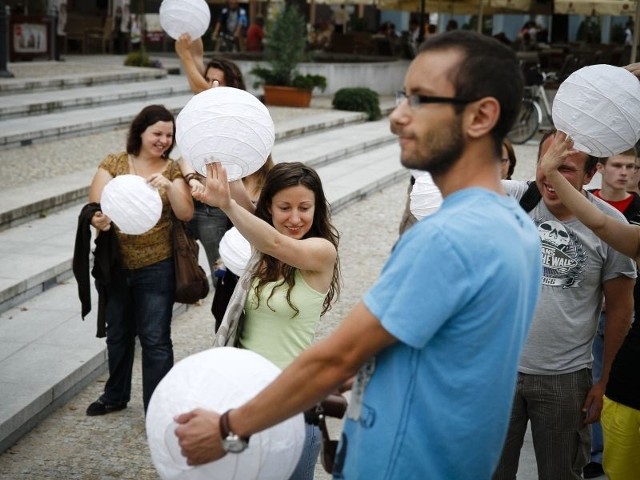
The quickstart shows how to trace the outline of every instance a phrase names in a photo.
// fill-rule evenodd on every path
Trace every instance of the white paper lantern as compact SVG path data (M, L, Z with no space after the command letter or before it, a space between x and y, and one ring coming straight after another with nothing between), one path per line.
M560 86L553 102L552 114L555 127L560 131L569 135L574 141L574 149L599 157L607 157L621 153L633 147L640 137L640 82L635 76L624 68L607 65L592 65L580 69L569 76Z
M431 176L427 171L410 170L415 179L414 184L410 193L410 212L419 220L438 211L443 201L442 196L440 191L433 181Z
M228 454L220 460L196 467L188 466L185 459L181 454L177 438L174 433L177 424L172 420L176 415L190 411L196 407L222 412L237 407L253 397L279 375L280 369L260 355L249 350L226 347L220 347L194 354L175 364L154 391L146 414L146 432L153 462L161 478L165 480L287 480L297 464L302 451L305 436L304 419L300 414L268 429L251 436L248 449L239 454Z
M274 125L267 108L253 95L243 90L229 87L216 87L202 92L192 98L181 111L176 120L176 141L183 157L199 172L206 175L206 165L218 161L225 166L230 181L239 179L257 171L265 162L273 147L275 139Z
M226 232L219 243L219 254L226 268L238 276L242 276L246 269L247 264L251 256L251 245L234 226Z
M160 219L163 205L159 192L142 177L128 174L117 176L108 182L103 189L100 201L102 212L114 222L122 232L132 235L140 235L151 229Z
M178 39L182 34L188 33L192 40L199 38L206 32L210 22L210 10L205 0L163 0L159 10L159 18L161 26L167 34L174 39Z

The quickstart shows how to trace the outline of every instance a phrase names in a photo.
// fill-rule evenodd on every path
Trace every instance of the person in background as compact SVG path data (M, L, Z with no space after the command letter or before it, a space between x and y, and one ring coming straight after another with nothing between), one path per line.
M335 9L332 15L333 31L336 34L343 34L347 33L348 24L349 20L349 13L343 3L336 9Z
M514 172L517 161L514 149L510 141L505 138L502 145L501 154L500 175L502 180L510 180Z
M175 49L182 64L190 86L194 94L198 94L214 86L214 81L219 86L227 86L246 90L244 78L240 69L234 62L223 57L214 57L205 66L202 39L198 38L192 41L188 34L182 34L175 43Z
M184 67L186 75L193 92L197 94L215 86L226 86L246 90L244 79L240 70L234 62L224 58L214 58L204 67L202 63L203 54L202 45L202 40L198 38L192 42L188 34L182 34L176 42L175 48ZM225 214L218 208L206 205L196 200L195 205L195 212L193 218L189 223L192 234L201 242L205 250L209 267L213 271L215 265L219 258L219 242L228 228L228 220ZM192 192L203 191L205 177L194 170L192 166L185 159L179 158L178 164ZM251 209L250 202L245 201L244 205Z
M122 54L126 53L125 42L126 39L125 34L123 31L123 13L122 8L119 4L116 8L113 20L111 36L112 36L113 46L114 51L112 53Z
M625 38L624 39L624 47L630 48L633 44L633 22L634 21L628 20L625 26L624 33Z
M488 37L467 30L431 36L409 67L391 119L392 131L398 135L403 166L430 172L445 198L441 210L413 226L400 238L378 280L332 335L308 348L263 391L243 405L222 414L200 408L177 416L176 436L189 465L202 464L245 449L251 435L311 407L357 373L333 472L334 478L370 478L450 480L488 479L496 464L508 422L518 360L539 293L541 270L540 245L533 223L501 187L498 168L501 142L516 118L522 98L522 80L515 52ZM267 237L259 241L278 246ZM214 180L218 172L211 171L208 180Z
M252 52L258 52L263 50L263 40L265 35L264 28L264 18L258 15L253 21L249 27L247 31L246 42L246 50Z
M331 24L325 20L322 20L315 24L313 40L310 46L314 49L325 49L330 46L333 32Z
M604 394L601 422L604 444L602 466L609 480L628 480L635 479L640 471L640 429L640 384L637 380L640 361L640 322L636 320L632 324L612 364ZM574 155L573 140L561 133L556 136L551 147L541 161L541 168L558 195L579 220L591 229L597 236L622 253L635 259L637 266L640 261L640 226L618 221L604 214L569 184L560 171L567 156Z
M163 205L160 220L146 233L139 235L126 235L98 208L90 221L98 231L99 236L113 228L117 236L122 267L116 273L118 279L104 285L107 352L109 368L109 376L102 395L86 409L87 416L105 415L126 408L131 396L131 379L135 348L135 336L139 339L142 352L142 376L144 408L146 412L153 391L173 365L174 358L171 336L171 322L175 293L175 278L172 237L172 218L187 222L193 214L193 205L189 191L176 162L168 157L175 144L175 121L173 115L163 105L151 105L146 107L133 119L128 132L126 151L108 155L99 165L90 187L89 201L98 204L106 184L115 177L128 174L141 176L152 186L158 189Z
M640 196L640 160L638 157L638 152L640 152L640 143L635 145L636 157L636 167L632 175L630 175L628 179L626 188L627 192Z
M630 178L634 177L637 170L637 156L634 148L617 155L606 158L600 159L598 163L598 171L601 175L601 189L590 190L594 195L615 208L631 223L640 224L640 197L636 194L627 192L627 185ZM595 422L592 426L591 460L585 467L583 472L584 478L594 478L604 474L602 466L603 440L600 422ZM603 305L592 349L593 359L593 366L592 370L594 383L599 380L602 370L604 347L604 336L606 316L606 305ZM634 295L635 303L640 302L640 298Z
M131 49L136 52L140 50L143 32L143 26L140 19L138 15L134 14L131 14L130 19L130 35Z
M196 196L202 201L219 207L230 219L238 230L257 252L257 262L252 262L250 284L246 287L240 284L235 288L247 288L244 329L240 333L240 346L258 353L283 369L311 345L319 319L329 310L340 289L340 279L337 249L339 237L337 230L331 223L329 205L324 194L321 181L315 170L301 163L279 163L268 172L256 206L255 216L232 200L224 168L219 163L209 166L205 192ZM306 425L305 447L291 480L312 480L320 446L320 428L309 421Z
M66 1L62 0L57 4L57 13L56 36L56 61L60 61L60 55L62 52L66 53L66 40L67 6Z
M245 32L248 26L248 18L246 10L240 7L238 0L228 0L228 6L222 9L221 15L214 27L211 37L215 44L215 51L220 51L223 44L230 40L233 44L233 50L244 51L244 38Z
M581 479L584 468L589 461L591 442L591 424L598 419L602 408L602 399L613 360L629 327L633 309L633 287L637 273L632 262L596 236L589 228L578 220L552 187L539 160L553 147L556 133L550 131L541 138L535 183L503 180L506 192L521 200L536 188L538 201L526 210L537 226L537 232L542 243L543 285L533 321L520 361L509 429L494 480L511 480L517 476L520 454L528 423L530 425L540 480ZM624 221L624 217L612 207L584 191L584 186L590 182L595 172L598 159L583 152L575 152L563 159L561 174L571 182L571 186L613 221ZM592 347L603 299L606 303L607 316L602 377L594 385L592 377Z

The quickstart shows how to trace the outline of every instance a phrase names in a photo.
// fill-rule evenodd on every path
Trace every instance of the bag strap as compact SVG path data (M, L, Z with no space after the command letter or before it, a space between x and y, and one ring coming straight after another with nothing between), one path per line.
M527 189L521 198L519 202L520 206L528 213L541 201L542 196L539 190L535 181L530 181Z

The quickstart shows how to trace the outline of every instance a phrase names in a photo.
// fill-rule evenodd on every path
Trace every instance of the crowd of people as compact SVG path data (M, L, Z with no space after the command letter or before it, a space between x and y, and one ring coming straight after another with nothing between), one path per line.
M109 155L100 163L80 218L79 235L86 255L89 224L97 229L95 276L100 297L99 332L107 341L109 377L102 395L86 409L87 415L105 415L128 407L136 335L140 339L143 361L143 395L145 412L154 389L173 364L170 321L175 285L170 232L172 221L187 221L204 248L212 271L220 264L219 243L233 225L253 248L244 273L221 276L216 286L212 323L232 321L232 312L244 312L244 322L234 345L257 352L284 370L280 376L253 399L224 413L198 409L178 415L175 433L189 465L203 464L248 449L251 435L314 406L332 391L349 388L352 393L333 473L335 478L515 479L526 428L531 427L539 479L577 479L599 473L600 464L610 480L630 480L640 475L640 385L636 380L640 357L640 326L633 320L640 288L634 288L640 251L639 159L635 148L602 160L573 149L570 137L551 131L540 140L536 177L531 183L511 180L516 164L514 149L505 138L519 111L524 82L514 50L490 37L453 28L447 33L429 35L410 64L389 123L401 146L401 163L414 172L400 236L377 280L331 336L314 344L314 330L340 291L339 234L331 223L330 210L318 173L302 163L274 164L270 157L259 173L231 183L220 163L209 164L205 177L185 161L168 158L175 143L175 119L161 104L145 107L131 123L125 151ZM160 221L144 235L126 235L100 210L100 194L110 180L125 173L141 176L160 192L163 206ZM221 86L245 89L241 72L233 62L216 58L204 65L202 40L182 36L175 47L194 94ZM315 420L307 417L304 451L291 479L312 479L320 447L320 433ZM599 170L603 187L590 193L583 189ZM242 27L242 12L236 12L230 30ZM417 209L418 185L427 192L420 201L426 213ZM594 427L599 419L603 428L601 441ZM640 69L636 63L628 68L638 76Z

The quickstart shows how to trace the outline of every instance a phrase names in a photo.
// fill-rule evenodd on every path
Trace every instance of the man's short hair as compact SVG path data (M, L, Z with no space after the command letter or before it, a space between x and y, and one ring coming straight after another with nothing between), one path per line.
M596 170L598 162L602 159L598 157L584 153L587 157L584 167L584 172L590 174L594 174ZM538 146L538 150L537 161L539 162L541 158L542 154L542 147L546 140L557 133L557 129L552 129L547 131L543 134L541 138Z
M519 112L523 93L523 78L517 57L512 49L492 38L475 32L463 30L456 30L431 36L421 45L419 52L453 49L463 52L463 57L458 66L450 71L450 80L454 87L456 96L474 100L486 97L494 97L500 103L500 116L491 133L496 145L496 152L500 151L502 141L511 128ZM456 106L458 113L463 110L465 106Z
M636 147L635 146L617 155L629 157L634 157L634 159L637 159L638 155ZM607 162L610 157L603 157L599 159L599 163L603 164L601 165L606 165Z

